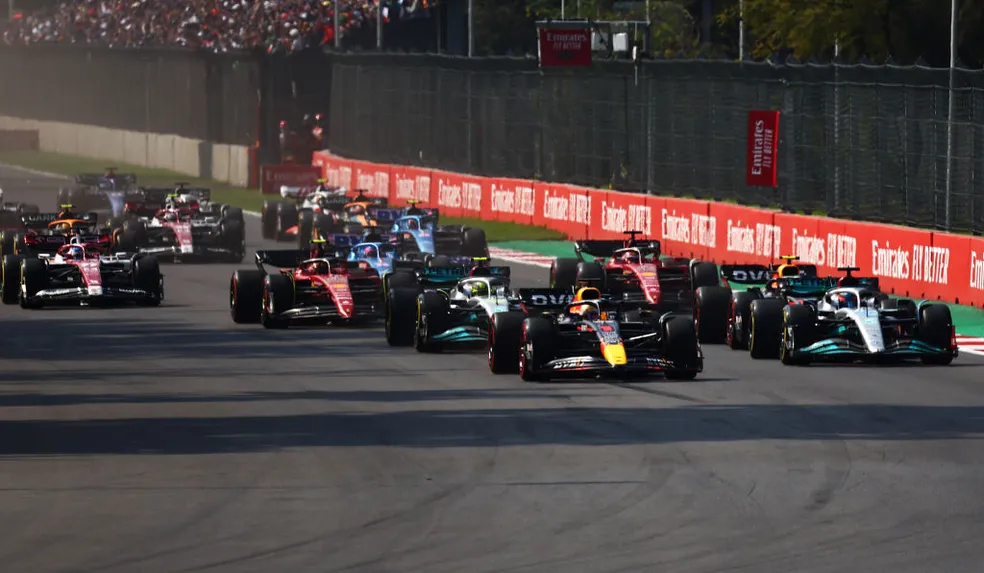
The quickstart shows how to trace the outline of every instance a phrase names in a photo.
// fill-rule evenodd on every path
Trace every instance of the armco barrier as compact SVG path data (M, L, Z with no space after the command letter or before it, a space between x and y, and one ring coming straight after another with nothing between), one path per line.
M823 273L837 274L836 267L847 266L861 267L863 275L880 277L884 290L902 296L950 301L979 307L984 306L984 239L896 226L791 214L730 204L602 190L524 180L489 178L406 166L379 164L342 158L320 151L313 160L330 184L365 189L372 196L388 197L392 203L415 199L441 209L443 214L544 226L564 233L573 238L605 239L622 237L623 230L638 230L662 242L664 252L671 255L701 257L721 263L750 262L773 263L779 255L792 254L818 266Z

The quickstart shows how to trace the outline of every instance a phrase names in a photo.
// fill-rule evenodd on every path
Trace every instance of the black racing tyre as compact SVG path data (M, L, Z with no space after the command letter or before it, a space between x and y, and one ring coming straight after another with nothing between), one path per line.
M729 320L729 312L732 300L732 291L726 287L718 286L702 286L697 288L695 296L694 315L694 320L700 342L706 344L722 344L727 342L727 335Z
M579 262L577 266L576 281L577 285L589 285L597 288L603 292L606 290L607 282L607 276L604 268L600 263L594 262Z
M222 243L227 248L232 252L229 262L236 263L240 263L245 256L246 247L245 240L245 232L243 222L233 219L226 219L221 222L219 226L219 231Z
M260 322L263 299L264 274L258 270L238 270L233 273L230 282L230 312L233 322L240 324L255 324Z
M951 342L953 334L953 322L950 308L943 304L928 304L919 308L919 319L917 329L917 339L933 347L949 350L948 352L932 356L926 356L921 359L924 364L931 365L949 365L954 357L951 347Z
M526 317L525 313L516 311L496 313L491 317L487 350L490 371L494 374L519 373L519 348L523 327L523 323Z
M749 354L754 359L775 359L779 358L781 340L782 340L783 309L785 305L785 301L777 299L760 299L752 302L750 307Z
M14 254L26 254L25 243L23 234L18 233L13 236L12 243L13 241L13 248L12 250Z
M25 258L21 260L20 277L20 282L21 292L19 292L19 298L20 306L26 309L39 308L43 305L39 302L29 300L40 291L44 290L48 285L47 265L44 261L34 258Z
M548 381L550 377L548 372L542 370L543 365L555 358L557 350L557 336L552 323L550 319L543 317L529 317L524 320L520 340L520 348L518 357L520 378L527 382L542 381Z
M152 297L142 302L143 306L159 306L163 298L162 277L158 260L151 256L139 256L133 259L132 268L132 281L134 288L141 289L151 293Z
M810 358L806 356L796 356L795 351L809 346L816 342L816 316L812 307L800 304L786 306L783 311L782 341L780 348L780 360L783 364L804 366L810 364Z
M416 276L412 272L404 271L395 271L385 276L386 288L389 291L400 288L407 289L412 289L417 294L419 287ZM415 293L414 300L418 296Z
M294 286L292 281L288 276L281 274L267 274L264 280L262 296L261 322L266 329L285 329L289 327L289 320L278 315L294 307Z
M469 228L464 230L462 238L462 255L468 257L489 257L489 252L487 238L484 230L480 228Z
M7 232L2 232L0 235L0 255L4 256L15 253L14 245L15 233Z
M551 264L550 275L550 288L564 290L573 290L577 283L579 258L558 258Z
M721 282L718 266L712 262L698 262L691 267L693 288L720 286Z
M751 302L760 298L756 293L746 291L735 293L731 302L728 320L728 346L734 350L747 350L748 346L750 331Z
M322 213L315 214L314 223L314 227L322 237L342 232L345 227L332 216Z
M431 268L448 268L452 266L450 257L446 255L436 255L429 259L426 265Z
M311 240L314 238L314 213L310 210L304 210L299 213L297 225L297 238L298 248L304 250L309 249Z
M2 260L2 276L0 276L0 296L3 304L10 305L17 304L20 290L20 277L22 256L14 254L5 254Z
M117 234L117 248L121 251L129 253L133 253L139 251L138 234L132 229L128 231L122 231Z
M418 292L416 288L405 288L397 286L388 290L386 309L385 332L387 343L391 346L409 346L413 344L416 330Z
M220 211L223 219L237 221L244 224L244 217L243 210L239 207L224 205Z
M449 300L443 295L434 291L428 291L418 295L418 302L416 326L416 331L414 339L414 347L418 352L427 353L440 352L443 345L428 340L432 335L441 333L445 331L449 315Z
M136 248L144 247L148 242L148 238L146 226L143 221L131 219L124 221L123 228L124 235L128 235L131 237Z
M277 225L275 233L275 240L282 241L291 240L287 234L287 230L297 225L299 220L297 207L294 204L282 202L278 204L277 219Z
M665 358L673 363L674 368L665 372L667 380L693 380L703 368L702 358L694 323L684 317L675 317L665 321L662 343L662 351Z
M275 240L276 238L279 207L280 201L265 200L261 212L261 233L263 238L269 240Z

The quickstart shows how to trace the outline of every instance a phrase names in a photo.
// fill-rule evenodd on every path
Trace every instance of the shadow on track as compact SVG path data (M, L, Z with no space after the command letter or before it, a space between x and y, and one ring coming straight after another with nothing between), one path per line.
M181 357L190 359L203 358L251 358L331 355L351 353L352 345L336 345L337 342L366 342L358 347L361 355L392 352L385 343L381 329L336 327L294 329L270 331L260 326L245 327L229 322L228 327L210 327L175 321L155 320L151 315L145 320L132 320L132 313L116 320L106 314L92 320L63 317L50 318L38 313L33 320L8 320L4 322L4 334L0 336L0 360L40 360L48 362L64 362L104 361L108 357L131 359ZM149 309L153 312L165 309Z
M583 395L568 392L561 395L554 392L539 391L534 389L528 391L497 389L463 390L368 391L309 391L287 392L250 392L222 395L180 394L56 394L22 393L0 394L0 407L26 407L104 404L175 404L198 403L237 403L291 401L362 402L396 403L459 400L524 399L579 397ZM391 376L407 377L408 373L394 371ZM354 376L365 376L365 371L351 373Z
M501 447L542 444L606 446L612 445L767 440L930 440L978 438L984 433L984 407L932 407L871 405L831 406L747 405L739 406L698 406L668 409L608 408L449 410L428 410L382 413L338 413L282 416L110 419L67 421L0 421L0 456L119 454L200 454L268 451L299 447Z

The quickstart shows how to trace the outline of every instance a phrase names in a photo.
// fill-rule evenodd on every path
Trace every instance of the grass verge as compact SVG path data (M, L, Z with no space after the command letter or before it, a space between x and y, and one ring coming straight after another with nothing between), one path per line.
M152 186L167 186L179 181L187 182L192 186L211 188L213 201L239 206L247 210L260 211L265 197L256 189L237 188L218 181L194 178L171 171L83 157L32 151L0 152L0 164L12 165L45 172L71 176L85 172L99 172L108 166L115 166L120 172L135 173L141 184ZM460 224L484 228L489 242L520 240L530 241L565 239L564 234L545 228L498 221L485 221L473 218L442 217L441 223Z

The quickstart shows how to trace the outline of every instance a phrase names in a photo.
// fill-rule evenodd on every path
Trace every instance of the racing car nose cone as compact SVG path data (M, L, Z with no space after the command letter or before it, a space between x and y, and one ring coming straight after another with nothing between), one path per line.
M613 366L622 366L627 364L627 360L624 347L622 344L607 344L602 347L602 352L605 359Z

